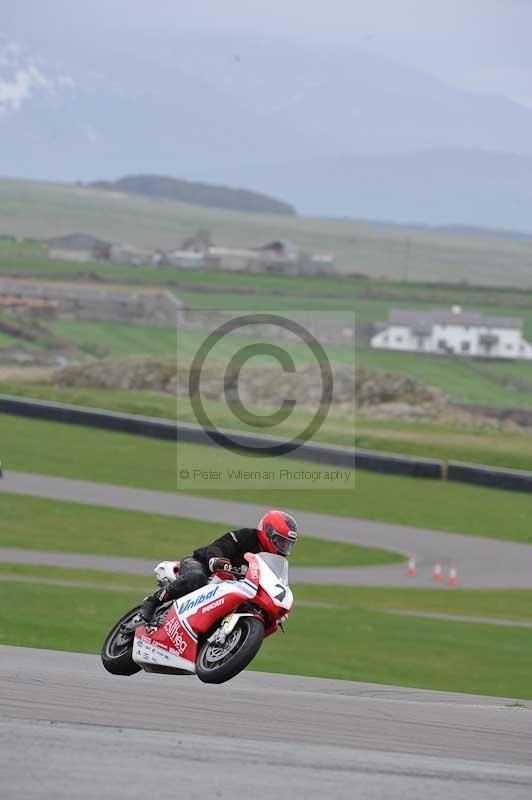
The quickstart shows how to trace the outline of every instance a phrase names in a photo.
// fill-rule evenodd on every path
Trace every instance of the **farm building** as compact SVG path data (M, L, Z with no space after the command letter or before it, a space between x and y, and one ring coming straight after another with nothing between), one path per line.
M149 262L154 266L173 266L180 269L196 269L207 268L229 271L263 273L270 272L296 275L300 274L330 271L334 269L334 259L332 255L324 254L308 254L297 245L287 240L275 240L261 246L218 246L213 244L208 230L200 230L185 239L181 246L173 249L159 250L153 253ZM114 260L115 245L111 249L111 260ZM136 265L130 261L130 265Z
M207 253L210 263L222 270L264 273L302 274L319 272L323 270L332 270L334 266L334 257L327 255L309 254L301 250L299 246L287 240L276 240L254 248L209 247Z
M484 316L481 312L464 311L460 306L453 306L451 310L431 309L425 311L411 310L390 310L388 321L376 323L376 332L371 339L371 346L374 348L445 355L456 355L503 359L532 359L532 345L523 338L523 321L518 318Z
M156 263L162 266L173 266L185 269L203 268L208 265L208 258L206 253L189 250L174 250L166 253L161 253Z
M212 245L211 237L209 231L205 229L200 229L191 236L186 237L180 247L164 251L158 251L153 262L158 266L173 266L185 269L203 268L210 265L208 254L209 249Z
M258 260L257 251L247 248L225 247L210 247L207 254L209 262L212 266L224 271L256 271L254 265Z
M119 265L123 265L135 267L140 267L146 265L151 265L153 256L151 251L128 244L112 244L109 251L109 258L112 263Z
M110 258L111 243L99 239L89 234L79 233L74 233L61 237L48 240L48 255L50 259L55 259L80 262L81 263L86 263Z
M259 247L256 249L257 256L253 266L259 272L278 272L286 274L298 274L300 270L303 254L299 247L293 243L287 240L275 240Z
M307 274L323 271L331 271L334 267L334 256L326 254L311 254L304 251L299 246L288 240L275 240L267 244L257 248L258 258L258 271L265 272L281 272L285 274Z

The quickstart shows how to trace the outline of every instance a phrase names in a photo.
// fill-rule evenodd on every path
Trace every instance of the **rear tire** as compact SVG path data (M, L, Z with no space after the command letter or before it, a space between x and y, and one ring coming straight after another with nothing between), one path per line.
M116 623L107 636L102 647L101 656L102 663L106 670L112 674L118 675L129 676L135 674L141 670L141 667L133 661L132 656L135 628L125 634L121 630L122 625L131 621L139 613L140 605L128 612Z
M214 684L218 684L228 681L246 668L255 656L260 648L264 637L264 624L255 617L242 617L228 637L225 645L213 644L206 642L202 645L198 653L196 664L197 675L202 682Z

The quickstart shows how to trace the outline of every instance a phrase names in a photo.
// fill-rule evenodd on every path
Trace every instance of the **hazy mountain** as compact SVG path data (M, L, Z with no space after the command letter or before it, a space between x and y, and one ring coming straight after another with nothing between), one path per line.
M164 48L132 52L127 42L107 41L102 35L97 48L75 50L72 44L44 45L45 56L19 49L11 53L7 64L0 61L0 174L59 180L110 178L132 173L167 174L186 177L185 173L221 164L227 166L250 160L278 160L283 153L291 157L330 153L325 146L302 143L298 132L283 124L269 124L255 111L197 77L183 72L175 55L165 55Z
M380 154L434 148L458 148L487 149L532 154L532 109L523 107L501 95L466 92L447 85L437 78L409 66L393 62L361 49L334 44L304 45L290 40L224 38L203 38L202 44L190 39L181 41L175 59L187 73L199 78L257 113L270 124L289 126L300 131L303 144L307 136L327 144L328 154Z
M532 157L532 111L504 97L460 91L423 72L346 46L306 45L293 41L264 38L194 35L176 37L150 31L141 40L125 31L80 30L76 37L65 37L52 18L48 30L30 27L23 43L0 39L0 174L64 181L110 179L125 174L160 174L240 186L277 195L307 212L439 224L460 224L531 229L529 161L485 151L516 153Z

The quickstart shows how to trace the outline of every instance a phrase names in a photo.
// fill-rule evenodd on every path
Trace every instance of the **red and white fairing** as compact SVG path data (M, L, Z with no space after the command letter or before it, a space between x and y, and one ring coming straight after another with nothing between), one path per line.
M261 608L270 622L264 634L272 634L291 611L293 604L293 595L288 584L288 563L281 556L265 553L256 555L247 553L248 568L245 578L240 580L212 578L208 584L175 601L161 627L151 633L143 625L136 629L132 656L134 661L149 671L150 665L178 670L191 674L196 672L196 660L198 645L198 638L220 623L226 636L233 630L240 617L259 615ZM154 569L158 577L174 571L176 562L163 562ZM245 602L251 611L233 612Z

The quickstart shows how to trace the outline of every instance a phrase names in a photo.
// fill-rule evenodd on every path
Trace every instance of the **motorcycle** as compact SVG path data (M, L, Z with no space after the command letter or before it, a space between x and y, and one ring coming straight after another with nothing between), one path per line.
M203 682L217 684L230 680L248 666L259 650L264 638L280 629L293 607L293 594L289 586L287 560L279 555L267 553L254 554L246 553L247 566L214 575L206 585L176 600L161 603L151 623L147 626L140 615L140 605L129 611L117 622L106 637L101 654L103 665L108 672L117 675L132 675L140 671L181 675L194 674ZM157 565L154 570L159 586L164 587L179 574L179 562L165 562Z

